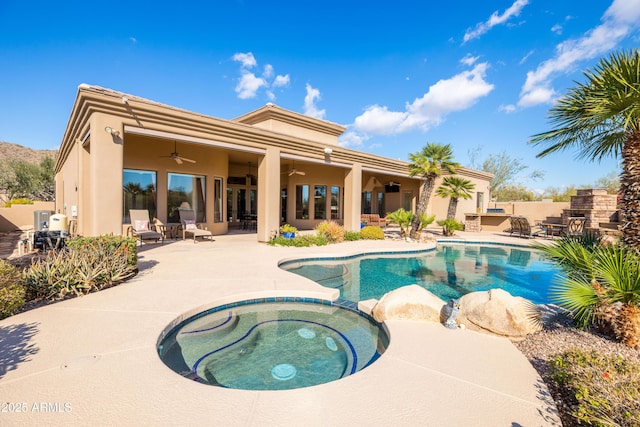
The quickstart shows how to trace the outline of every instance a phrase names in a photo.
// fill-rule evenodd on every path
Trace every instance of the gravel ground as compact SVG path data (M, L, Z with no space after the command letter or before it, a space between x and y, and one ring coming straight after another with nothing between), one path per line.
M558 409L564 427L577 426L570 414L571 409L567 403L568 397L562 395L561 391L555 388L550 378L548 363L557 355L576 348L585 351L590 351L594 350L604 355L615 356L621 356L640 365L640 350L630 348L595 332L582 331L576 328L571 318L566 315L560 308L553 306L542 306L544 327L542 331L530 335L524 340L514 344L525 355L546 383Z

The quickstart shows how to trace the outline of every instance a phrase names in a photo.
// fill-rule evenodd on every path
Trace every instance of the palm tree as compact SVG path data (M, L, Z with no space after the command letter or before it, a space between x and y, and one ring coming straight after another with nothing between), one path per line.
M640 49L611 53L610 58L603 58L594 69L585 71L586 83L579 83L573 88L552 107L549 113L552 130L532 136L531 144L546 147L537 157L543 157L549 154L571 148L578 150L578 156L590 160L600 160L608 156L622 157L622 172L620 176L621 214L623 242L626 246L640 249L640 166Z
M473 190L475 189L475 185L470 180L454 176L448 176L444 178L442 183L436 191L437 195L443 198L450 197L447 215L447 219L455 219L456 212L459 199L471 199Z
M414 216L410 232L410 238L415 239L420 227L420 215L425 214L432 193L435 185L435 180L441 173L443 169L453 175L460 164L453 161L453 153L450 145L444 145L432 143L428 143L420 152L410 154L409 172L411 176L421 176L423 180L422 190L419 198L416 215Z

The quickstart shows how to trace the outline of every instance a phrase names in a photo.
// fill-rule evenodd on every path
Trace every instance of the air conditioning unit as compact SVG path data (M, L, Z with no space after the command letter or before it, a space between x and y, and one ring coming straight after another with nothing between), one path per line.
M50 222L50 218L54 213L54 211L44 210L35 210L34 213L34 231L44 231L48 230Z

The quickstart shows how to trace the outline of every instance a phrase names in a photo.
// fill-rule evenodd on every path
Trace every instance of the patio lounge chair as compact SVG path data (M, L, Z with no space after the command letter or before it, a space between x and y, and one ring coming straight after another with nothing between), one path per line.
M144 240L153 240L157 243L159 240L164 244L164 235L154 230L154 227L149 218L149 212L145 209L140 210L136 209L131 209L130 212L131 226L129 230L130 235L137 238L140 242L141 246Z
M513 216L509 218L511 222L510 235L517 233L519 237L524 237L528 238L537 237L544 231L541 227L537 225L532 227L526 217L518 216Z
M183 232L183 240L185 240L187 235L193 236L194 243L196 242L196 238L199 237L203 238L208 237L213 242L211 231L206 230L201 228L201 225L197 224L194 211L190 209L179 209L180 220Z

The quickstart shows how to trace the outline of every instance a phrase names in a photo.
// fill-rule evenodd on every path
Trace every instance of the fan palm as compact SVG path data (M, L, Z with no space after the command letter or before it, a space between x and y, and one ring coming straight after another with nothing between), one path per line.
M549 245L539 244L534 247L543 251L561 265L567 274L567 278L559 278L552 291L551 298L571 311L579 326L584 327L588 326L594 321L603 321L612 326L616 335L627 345L637 347L640 343L640 255L635 251L631 251L615 246L600 246L597 241L589 242L569 237ZM620 308L614 308L617 303Z
M549 114L552 130L532 136L530 143L545 147L538 157L567 149L577 149L579 158L599 161L606 157L622 157L622 172L620 176L621 212L623 243L629 247L640 248L640 167L640 49L610 54L610 58L603 58L593 70L584 72L586 83L578 83L550 110Z
M453 161L453 153L450 145L444 145L432 143L428 143L420 152L410 154L409 172L411 176L420 176L423 180L422 188L417 207L417 213L414 217L411 225L410 236L413 240L417 236L420 225L420 215L426 213L429 200L434 189L436 178L445 170L453 175L460 164Z
M470 180L454 176L449 176L444 178L442 183L436 191L437 196L444 198L450 197L447 214L447 219L454 219L456 214L458 202L460 198L465 199L471 199L473 190L475 189L475 185Z

